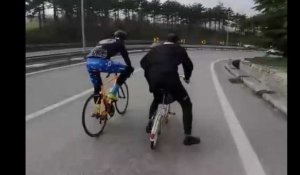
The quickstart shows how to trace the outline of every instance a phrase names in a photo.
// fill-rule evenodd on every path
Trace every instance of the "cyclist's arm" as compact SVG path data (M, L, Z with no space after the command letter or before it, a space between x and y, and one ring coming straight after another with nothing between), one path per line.
M129 58L127 50L123 44L121 45L120 46L120 53L122 56L127 66L132 67L131 64L131 62Z
M149 53L148 53L141 59L140 63L141 67L146 71L149 67L149 60L148 62Z
M150 86L149 76L149 72L148 72L150 67L149 60L149 53L148 53L141 59L140 64L141 68L145 69L144 70L144 75L147 81L149 86Z
M93 48L85 57L84 55L84 59L86 59L91 56L92 56L92 52L93 52L95 48Z
M182 49L182 53L181 55L183 68L184 70L185 79L189 80L191 76L193 69L193 64L186 51L183 47Z

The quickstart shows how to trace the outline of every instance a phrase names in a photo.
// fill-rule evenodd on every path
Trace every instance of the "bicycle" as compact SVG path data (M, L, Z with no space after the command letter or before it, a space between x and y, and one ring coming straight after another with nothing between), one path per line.
M119 88L118 93L118 101L113 101L107 98L107 92L105 87L107 84L117 80L118 76L115 72L114 76L110 78L109 79L110 72L105 78L109 78L101 87L101 90L99 94L95 95L96 94L91 94L86 101L83 108L82 115L82 122L84 130L86 134L92 137L99 137L100 135L103 131L106 125L108 119L112 118L113 117L115 113L115 109L121 115L125 114L126 111L128 106L129 96L128 86L127 85L125 81ZM92 123L93 124L99 123L96 126L95 132L91 131L91 128L88 128L86 121L86 119L94 119ZM92 106L93 112L87 112L88 106L90 102L92 102ZM121 102L125 102L125 104L123 108L121 106ZM108 116L109 114L110 118Z
M163 97L162 102L160 108L158 107L156 114L152 116L151 120L153 120L153 123L152 128L150 134L150 145L151 149L155 149L157 142L158 137L161 133L162 123L163 123L167 124L169 119L169 115L175 115L175 113L170 112L170 104L166 104L166 98L168 94L164 89L160 89L159 91L163 94Z
M165 89L159 89L159 93L163 94L162 103L161 102L161 107L157 109L156 113L152 116L151 120L153 121L152 128L150 134L150 147L152 150L156 148L157 140L158 142L158 137L161 133L162 125L163 123L167 124L169 119L170 115L176 115L176 113L170 111L170 102L167 102L167 97L170 97L168 93ZM184 76L180 75L181 78L184 78ZM175 101L173 100L168 100L171 101ZM186 83L188 83L187 81Z

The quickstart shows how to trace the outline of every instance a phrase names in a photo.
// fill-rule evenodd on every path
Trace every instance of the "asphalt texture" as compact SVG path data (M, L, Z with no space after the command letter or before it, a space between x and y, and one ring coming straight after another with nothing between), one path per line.
M91 138L84 132L81 121L81 116L83 105L89 93L57 107L30 120L26 120L26 175L62 175L66 174L79 175L115 175L119 174L130 175L140 174L147 175L153 174L160 175L172 174L177 175L246 175L250 175L247 167L254 162L242 160L243 156L237 143L243 141L235 138L225 117L226 109L222 108L221 103L222 99L218 96L212 74L216 75L228 102L249 142L263 169L263 175L287 175L287 119L262 99L258 97L242 84L233 84L228 81L231 76L224 68L227 59L237 59L264 55L264 52L252 51L223 51L208 49L188 49L188 53L195 65L190 84L183 83L189 93L193 106L193 127L192 134L201 138L201 145L184 146L182 142L184 137L183 130L181 106L176 102L171 105L171 111L176 113L163 128L156 150L150 150L149 135L145 132L148 116L148 112L153 96L149 93L147 84L139 65L139 61L145 53L137 53L129 55L136 71L127 81L130 97L127 112L122 116L117 114L109 120L103 134L98 138ZM46 108L92 88L84 63L80 65L47 71L26 76L26 117L38 111L42 111ZM213 62L220 59L213 67L213 72L211 69ZM116 61L122 61L121 57L117 58ZM182 67L178 71L182 73Z

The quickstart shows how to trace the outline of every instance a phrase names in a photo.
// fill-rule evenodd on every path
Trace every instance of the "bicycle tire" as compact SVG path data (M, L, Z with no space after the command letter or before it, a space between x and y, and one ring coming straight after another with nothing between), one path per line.
M128 106L129 98L129 94L128 87L125 81L122 86L119 89L118 95L119 97L118 101L117 101L114 103L116 108L117 112L122 115L125 114ZM124 109L121 109L120 105L117 105L121 102L119 100L123 98L125 98L126 102Z
M151 141L150 143L150 147L153 151L156 147L156 144L155 146L154 141Z
M99 131L95 133L91 133L88 129L88 127L86 125L85 118L86 116L89 117L91 116L86 115L86 110L88 103L92 100L95 100L93 99L95 95L93 94L91 95L90 95L88 99L86 101L83 108L82 115L82 123L84 130L88 136L89 135L91 137L99 137L100 135L103 131L106 125L107 119L104 119L103 122L104 122L102 126ZM94 103L93 101L91 102ZM97 120L98 121L101 119Z

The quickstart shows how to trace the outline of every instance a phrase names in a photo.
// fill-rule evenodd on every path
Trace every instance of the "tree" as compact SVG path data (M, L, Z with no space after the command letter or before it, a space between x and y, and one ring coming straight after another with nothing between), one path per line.
M137 10L140 23L141 22L144 20L144 16L145 17L148 12L149 14L149 12L148 8L149 4L147 0L138 0L137 5L138 3L137 7L138 6Z
M199 22L201 24L203 22L203 18L202 20L204 10L205 10L202 4L200 3L194 3L191 7L191 14L190 19L191 21L189 22L194 23L195 21L195 23Z
M223 32L225 30L225 26L228 26L229 22L229 21L233 21L233 14L234 14L231 8L228 8L224 10L223 13L222 24L222 28Z
M214 18L213 10L211 8L207 8L209 9L206 9L204 13L205 19L209 24L209 28L211 31L211 25Z
M161 14L167 23L167 25L171 23L174 28L174 24L178 22L179 16L182 12L180 13L181 8L182 8L181 4L175 1L167 0L169 1L167 1L161 5Z
M42 6L44 2L44 0L27 0L25 1L26 7L26 12L29 13L34 16L37 12L38 16L38 17L39 29L43 28L42 27L42 17L41 13L42 9Z
M160 5L161 6L160 0L153 0L148 4L149 6L149 8L151 16L153 19L153 24L155 24L157 14L158 15L161 11Z
M256 7L255 5L254 9L255 9L262 12L265 16L265 21L266 25L263 29L263 32L265 36L271 38L275 46L284 52L284 55L287 55L287 0L255 0Z

